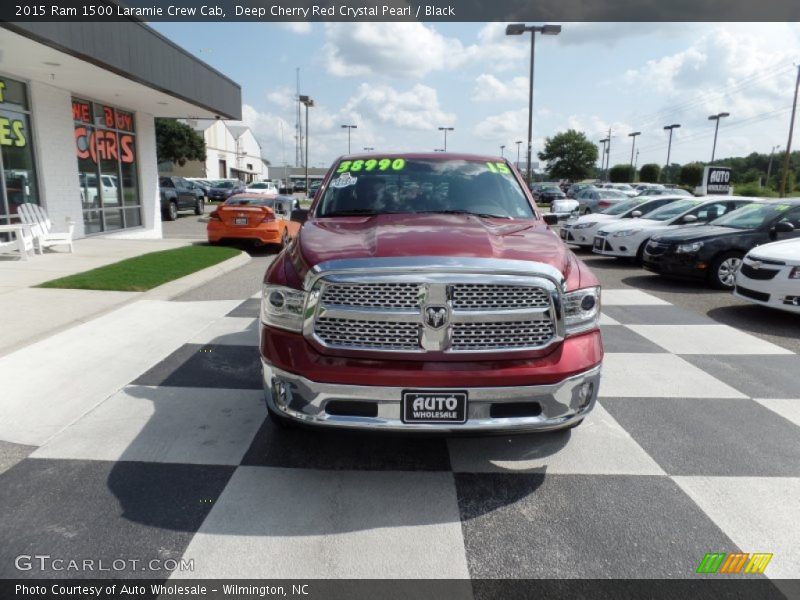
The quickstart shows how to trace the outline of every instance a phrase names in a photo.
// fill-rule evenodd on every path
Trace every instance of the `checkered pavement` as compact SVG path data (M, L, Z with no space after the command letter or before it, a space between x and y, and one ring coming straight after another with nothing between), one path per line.
M800 578L800 357L776 345L682 309L638 290L604 290L602 327L607 351L598 407L578 429L566 432L514 436L439 438L278 429L265 417L257 348L258 300L201 302L139 302L0 359L0 378L13 393L0 401L0 513L0 577L79 577L80 573L14 570L14 557L25 552L72 558L194 559L195 572L174 573L176 577L353 578L690 578L706 552L772 552L767 577ZM130 570L113 576L164 576Z

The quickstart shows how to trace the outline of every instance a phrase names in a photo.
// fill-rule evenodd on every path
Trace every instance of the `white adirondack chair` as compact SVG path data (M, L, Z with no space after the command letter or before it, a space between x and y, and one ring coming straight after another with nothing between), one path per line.
M45 247L60 245L67 245L71 254L73 251L73 242L74 222L68 217L66 221L67 232L56 232L52 231L52 224L46 213L39 205L31 203L25 203L18 206L18 212L22 222L31 225L31 231L39 252L42 253Z

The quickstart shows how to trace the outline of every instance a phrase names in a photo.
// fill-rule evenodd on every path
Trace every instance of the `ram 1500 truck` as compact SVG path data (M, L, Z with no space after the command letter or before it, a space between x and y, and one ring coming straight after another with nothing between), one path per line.
M599 329L600 291L598 280L549 227L554 215L542 215L516 168L500 158L453 154L370 154L338 158L324 180L297 238L272 263L265 274L261 310L260 347L267 408L276 423L410 431L525 431L562 429L577 426L596 403L604 350Z

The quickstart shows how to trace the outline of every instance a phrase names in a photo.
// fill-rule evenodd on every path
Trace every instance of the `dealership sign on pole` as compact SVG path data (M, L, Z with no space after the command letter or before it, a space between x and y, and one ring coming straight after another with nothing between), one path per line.
M727 167L709 166L705 166L704 171L701 188L702 195L729 195L731 192L731 175L732 169Z

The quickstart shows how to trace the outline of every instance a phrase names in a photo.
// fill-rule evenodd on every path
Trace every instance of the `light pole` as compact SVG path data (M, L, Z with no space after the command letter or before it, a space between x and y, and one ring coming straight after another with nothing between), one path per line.
M712 150L711 162L714 161L717 139L719 123L720 119L730 116L730 114L726 112L722 112L715 115L710 115L707 120L711 120L715 121L715 127L714 140Z
M765 187L768 187L770 178L773 160L773 156L776 150L780 150L780 145L776 145L772 147L769 159L767 172L766 176Z
M308 108L314 106L314 101L308 95L299 95L299 100L305 107L305 126L306 131L305 136L305 185L306 193L308 193L309 180L308 175L308 165L309 161L308 152L308 140L309 136L308 119Z
M374 147L363 147L363 150L367 152L371 152L374 151Z
M636 137L642 133L638 131L634 132L628 134L628 136L632 138L632 144L631 155L630 166L633 171L634 159L634 155L635 143ZM635 179L635 171L631 174L632 180Z
M444 142L443 151L447 152L446 151L447 149L447 132L450 131L454 131L454 127L438 127L438 130L444 132Z
M504 145L500 145L501 153L501 158L504 158L504 150L506 146Z
M562 29L560 25L527 26L521 23L507 25L506 30L506 35L521 35L526 32L531 32L531 51L530 66L529 89L529 105L527 151L527 178L529 185L531 182L531 174L532 132L533 108L534 72L535 44L535 34L538 32L544 35L558 35Z
M357 128L357 125L350 125L344 124L346 125L341 125L341 128L346 128L348 132L348 154L350 154L351 150L351 144L350 146L351 136L351 130Z
M670 131L669 132L668 151L667 156L667 160L666 165L667 173L669 173L670 163L671 148L671 144L673 133L674 128L679 128L682 126L679 124L672 124L670 125L666 126L662 129ZM669 176L667 174L667 179ZM666 182L669 183L669 181Z
M606 151L606 144L610 143L610 138L605 138L598 141L603 144L603 148L601 157L600 174L602 178L605 171Z
M436 148L435 150L434 148L434 152L445 152L445 149L440 148Z
M518 140L520 141L514 141L517 146L517 158L516 165L519 170L520 156L520 148L522 141L523 140Z

